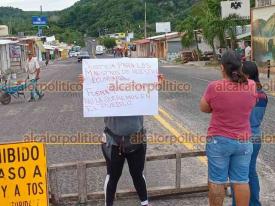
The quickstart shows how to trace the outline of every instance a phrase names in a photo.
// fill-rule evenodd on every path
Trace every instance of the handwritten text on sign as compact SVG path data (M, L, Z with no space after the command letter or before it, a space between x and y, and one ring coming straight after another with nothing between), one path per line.
M47 191L47 181L46 175L47 167L44 146L42 143L15 143L13 144L6 144L0 145L0 200L1 205L6 206L48 206Z
M120 59L91 59L83 60L83 68L84 82L83 93L84 117L128 116L141 115L154 115L158 113L158 60L154 58L122 58Z

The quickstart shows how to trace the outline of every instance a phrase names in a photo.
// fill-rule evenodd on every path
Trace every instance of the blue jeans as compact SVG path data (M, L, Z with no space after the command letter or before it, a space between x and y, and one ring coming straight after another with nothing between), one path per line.
M250 198L250 202L249 206L261 206L260 199L260 187L259 180L256 167L257 158L261 147L261 141L260 137L252 137L253 147L253 151L250 164L249 171L249 183L251 195ZM232 188L232 195L233 193L232 200L232 206L236 206L234 194Z
M33 79L29 81L31 82L30 86L31 84L31 98L34 99L36 94L37 95L40 97L41 96L41 92L38 91L37 86L37 80Z
M231 183L248 184L249 182L249 166L253 149L252 143L249 141L243 142L225 137L219 136L209 137L206 146L206 152L208 160L208 178L209 182L216 184L223 184L227 183L229 178Z

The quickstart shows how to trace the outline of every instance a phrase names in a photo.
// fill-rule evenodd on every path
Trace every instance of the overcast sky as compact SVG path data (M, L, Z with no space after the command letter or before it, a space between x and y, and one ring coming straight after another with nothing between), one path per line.
M80 0L0 0L0 6L9 6L22 9L22 10L29 11L36 11L40 10L40 5L44 6L43 7L43 11L50 11L61 10L71 6L76 2Z

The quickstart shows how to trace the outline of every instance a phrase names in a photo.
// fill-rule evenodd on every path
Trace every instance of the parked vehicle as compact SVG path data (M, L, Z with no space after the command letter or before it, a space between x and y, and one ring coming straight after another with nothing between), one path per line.
M214 59L214 55L212 51L206 51L208 52L204 52L201 57L201 60L204 61L211 61L209 60Z
M86 51L81 51L79 55L78 56L78 62L82 62L83 59L90 59L90 56L88 52Z
M72 52L72 57L78 57L76 56L80 55L81 47L79 46L73 46L70 52Z
M70 51L69 53L69 57L77 57L77 53L74 51Z
M104 53L104 46L100 45L97 45L96 48L96 55L103 55Z

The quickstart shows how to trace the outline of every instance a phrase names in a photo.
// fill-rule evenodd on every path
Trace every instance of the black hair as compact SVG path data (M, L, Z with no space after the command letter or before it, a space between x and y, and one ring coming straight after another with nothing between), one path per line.
M243 74L242 69L242 64L240 56L238 56L235 52L231 51L226 51L222 56L221 60L221 64L223 65L226 75L229 77L232 82L241 83L247 83L248 81L245 75Z
M259 79L259 71L257 66L255 62L247 61L246 60L243 64L243 69L242 69L244 74L248 76L249 79L254 80L257 84L258 88L261 88L262 87Z

